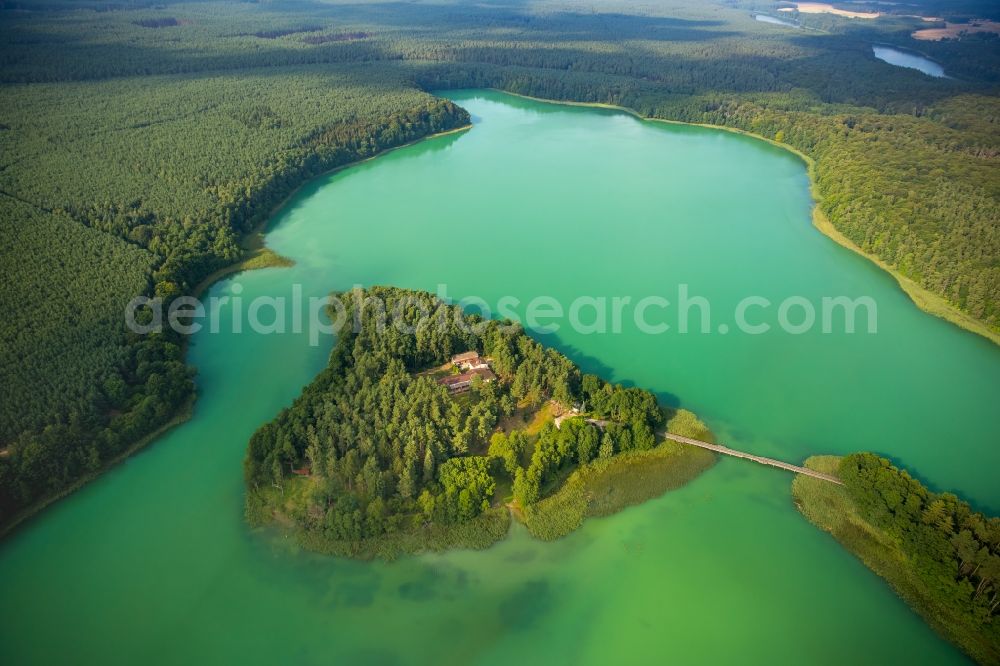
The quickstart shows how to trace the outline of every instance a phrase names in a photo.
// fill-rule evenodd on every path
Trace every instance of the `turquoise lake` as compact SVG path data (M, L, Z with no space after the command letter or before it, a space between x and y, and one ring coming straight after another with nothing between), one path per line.
M311 347L306 332L278 336L235 332L195 334L190 352L201 392L193 418L110 472L31 521L0 546L0 663L486 664L799 663L964 663L964 656L933 633L883 582L795 511L787 472L728 458L679 491L587 525L556 543L538 543L516 524L507 540L486 551L425 555L388 563L360 563L305 554L280 534L248 530L242 516L242 460L249 435L291 401L325 363L332 340ZM309 183L276 214L267 244L297 264L236 275L215 285L207 296L290 296L296 284L307 297L360 285L389 284L485 299L551 297L565 305L581 297L665 297L674 303L681 285L711 304L711 330L642 334L627 315L619 333L582 333L565 326L538 339L557 347L588 371L655 391L663 401L693 410L731 447L799 463L811 454L870 450L888 456L937 490L952 490L982 509L999 510L1000 348L917 309L886 273L825 237L812 226L807 170L798 158L768 143L718 130L645 122L620 112L553 105L488 91L459 91L447 94L474 116L471 130L418 143ZM877 304L877 334L825 332L745 334L734 325L733 312L746 297L809 300L869 297ZM776 324L774 308L757 308L752 319Z

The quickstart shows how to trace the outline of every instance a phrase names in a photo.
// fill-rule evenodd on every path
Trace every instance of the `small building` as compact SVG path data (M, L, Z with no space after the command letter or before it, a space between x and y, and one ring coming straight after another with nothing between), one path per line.
M472 370L458 375L451 375L440 378L437 382L446 387L452 393L460 393L469 390L472 386L474 379L478 376L483 382L488 383L492 382L496 379L496 375L487 367Z
M478 352L471 351L452 356L451 364L464 370L489 369L489 364L487 359L480 357Z

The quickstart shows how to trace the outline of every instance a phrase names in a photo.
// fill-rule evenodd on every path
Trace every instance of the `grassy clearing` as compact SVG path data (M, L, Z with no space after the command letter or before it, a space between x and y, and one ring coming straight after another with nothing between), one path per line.
M965 619L936 601L933 592L915 574L911 560L892 537L873 526L860 515L846 488L802 475L797 475L792 483L792 491L796 507L812 523L830 534L843 546L862 561L866 566L889 583L893 590L939 634L964 650L982 663L996 663L995 647L990 646L986 637L967 628ZM805 466L822 472L837 474L841 458L836 456L813 456L806 460Z
M521 457L521 466L527 468L532 458L542 427L554 419L555 407L551 402L545 402L540 408L528 408L522 412L522 423L517 427L512 428L521 430L528 435L528 440Z
M509 416L501 416L497 424L497 429L507 434L515 430L524 430L527 432L537 433L540 429L545 420L538 422L539 414L548 407L548 403L541 408L536 408L532 406L519 404L513 413Z
M455 368L450 361L443 364L426 369L416 373L416 376L425 376L435 380L457 373Z
M290 259L277 254L268 248L262 248L249 255L240 265L240 270L252 270L273 267L286 267L294 265L294 261Z
M553 420L555 413L555 407L552 402L547 402L535 411L533 414L530 421L526 427L525 432L530 435L537 435L541 430L545 423Z

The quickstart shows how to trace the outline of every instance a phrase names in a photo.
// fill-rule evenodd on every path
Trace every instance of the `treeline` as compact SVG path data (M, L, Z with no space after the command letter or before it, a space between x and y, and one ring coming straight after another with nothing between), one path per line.
M0 40L0 81L13 83L98 80L116 77L191 74L202 72L370 61L382 58L383 46L367 38L315 40L322 37L343 34L343 21L328 7L290 3L221 2L186 3L182 6L166 4L157 9L118 9L110 6L107 11L93 11L70 5L53 12L3 11L4 39Z
M468 124L468 114L451 103L398 85L394 80L363 86L353 82L353 76L379 76L378 72L363 69L338 76L285 71L278 83L269 77L215 77L199 81L164 81L155 93L141 92L142 84L102 87L121 108L103 113L105 102L83 99L76 87L53 87L21 91L34 104L9 111L4 121L19 136L7 159L19 165L0 174L2 189L45 208L62 212L89 227L109 233L152 252L158 259L154 277L158 294L166 296L187 292L209 273L240 258L242 236L260 224L296 186L324 172L427 135ZM56 106L81 105L81 115L94 115L92 123L53 126ZM209 105L211 109L194 115L178 117L162 105L180 99L191 105ZM153 127L128 125L135 116L152 116ZM40 150L57 137L62 149Z
M412 531L427 525L451 525L472 521L490 507L499 480L515 478L515 496L524 506L538 499L545 483L555 481L560 474L599 456L609 457L620 451L648 449L654 444L653 428L661 418L654 396L642 390L609 385L593 376L584 377L568 359L530 339L515 323L479 320L427 293L382 287L342 295L348 311L375 298L385 307L361 306L360 326L340 333L328 366L291 406L252 435L244 466L248 490L248 516L266 522L276 510L290 518L301 528L330 542L349 542ZM512 414L518 405L531 410L554 398L568 406L583 400L599 404L594 413L608 419L604 434L581 418L567 420L558 431L549 423L535 439L516 429L508 436L494 434L499 419ZM454 396L420 369L441 365L454 354L473 349L487 356L500 380L490 384L477 380L469 393ZM528 468L522 467L521 458L530 440L536 440ZM292 479L306 470L310 476L305 492ZM380 326L380 312L397 313L388 326ZM395 321L417 328L415 333L402 332Z
M982 663L996 663L1000 658L1000 518L983 516L953 494L931 492L905 471L897 469L888 460L869 453L848 455L840 461L839 473L860 516L888 536L904 552L907 574L916 579L923 598L919 600L921 612L932 614L932 623L940 625L943 618L950 618L944 627L954 639Z
M50 14L7 13L7 41L0 41L1 80L12 83L65 81L368 62L421 61L509 67L530 67L622 77L658 84L671 94L784 92L807 88L823 101L879 107L896 99L931 101L968 86L960 81L937 80L875 60L871 54L871 42L897 43L924 51L963 78L996 82L1000 76L1000 57L984 35L957 41L915 43L908 35L920 21L882 20L868 23L808 14L808 21L830 21L823 31L796 34L754 21L750 9L718 8L709 15L693 3L677 0L630 13L619 5L584 12L550 11L536 2L519 8L451 3L428 5L361 3L340 6L278 2L263 4L207 2L146 12L79 12ZM136 21L175 23L159 29L139 27Z
M795 146L816 160L815 174L822 212L853 242L930 291L942 295L946 300L996 331L1000 331L1000 231L994 221L1000 218L1000 184L994 164L1000 144L967 135L942 125L911 116L852 113L822 118L803 113L777 113L762 104L723 104L699 115L708 122L742 128ZM971 112L997 109L996 99L964 97L951 100L950 108L966 106Z

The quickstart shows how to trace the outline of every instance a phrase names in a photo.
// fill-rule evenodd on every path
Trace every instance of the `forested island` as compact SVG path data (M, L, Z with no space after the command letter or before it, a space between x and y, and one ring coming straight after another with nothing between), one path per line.
M138 293L170 300L193 293L205 278L246 258L246 241L297 186L319 174L419 138L469 124L467 113L428 91L486 86L547 99L619 105L647 117L737 128L789 146L814 161L815 194L826 231L884 264L924 308L997 341L1000 330L1000 235L996 86L1000 76L996 36L980 33L920 45L921 51L942 64L952 78L935 79L876 60L870 50L874 42L906 47L920 18L893 15L865 23L827 15L799 15L804 31L759 23L752 12L775 11L779 2L690 3L678 0L636 9L598 2L590 11L543 1L514 5L252 2L152 3L140 0L111 3L25 0L3 4L0 83L0 226L0 297L9 307L0 350L4 389L0 410L0 531L104 468L183 416L194 398L193 369L185 365L184 339L169 333L139 338L124 331L121 311ZM991 3L972 1L953 8L929 0L918 4L951 22L994 17Z
M841 457L815 456L806 461L808 467L841 477L843 487L800 475L791 484L797 507L813 523L831 534L891 586L933 628L980 663L994 664L1000 661L1000 518L980 514L952 493L933 493L915 478L886 459L867 452Z
M512 513L536 536L547 539L561 537L579 526L587 516L604 515L680 486L713 464L712 453L663 440L657 433L662 428L694 437L711 436L690 412L663 410L649 391L612 384L582 372L563 355L531 339L517 323L479 319L429 293L377 286L337 295L347 312L359 313L339 334L328 365L291 406L252 435L245 462L247 516L253 525L275 522L293 527L304 546L325 552L363 558L453 547L485 548L505 536Z

